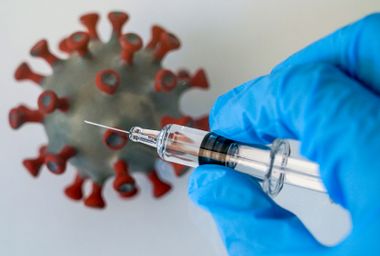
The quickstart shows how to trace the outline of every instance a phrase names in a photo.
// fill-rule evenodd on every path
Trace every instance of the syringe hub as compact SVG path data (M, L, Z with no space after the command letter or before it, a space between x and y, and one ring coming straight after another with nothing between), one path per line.
M129 132L129 138L131 141L140 143L156 148L157 146L157 140L160 133L160 131L150 129L146 129L139 127L135 126L137 127L132 127Z

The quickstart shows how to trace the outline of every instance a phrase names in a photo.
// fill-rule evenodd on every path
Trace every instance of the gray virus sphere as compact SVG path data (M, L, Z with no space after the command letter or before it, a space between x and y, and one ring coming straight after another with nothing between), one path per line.
M97 208L105 208L105 202L102 195L103 185L108 178L114 175L113 186L121 197L128 198L137 194L138 188L133 177L133 172L144 172L151 183L154 197L160 197L169 191L171 186L160 178L155 168L156 152L150 148L128 142L128 137L123 133L107 130L85 127L82 122L86 119L124 129L136 126L158 129L170 122L204 129L208 129L207 115L197 118L183 115L179 109L179 99L184 92L194 87L208 89L208 82L204 71L200 69L192 74L185 70L173 72L162 67L160 62L168 53L179 48L180 43L176 36L157 25L153 26L150 41L144 46L141 38L135 33L122 34L122 28L128 19L128 14L121 12L112 12L107 14L112 26L112 34L110 40L105 43L100 40L96 28L99 18L99 14L91 13L81 16L80 20L87 32L75 32L61 41L58 48L68 54L68 58L61 59L51 53L46 40L41 40L34 45L30 52L32 56L40 57L51 65L53 72L49 77L33 72L26 63L22 63L15 72L15 80L31 80L44 89L37 102L38 108L34 109L21 105L12 109L9 114L9 122L12 128L16 129L28 122L43 124L48 138L48 144L40 147L38 157L23 160L23 164L32 176L37 176L44 164L53 174L60 174L64 172L69 161L77 170L73 183L65 188L65 193L70 199L79 200L83 198L86 206ZM92 181L92 189L89 195L83 196L82 186L87 179ZM186 170L183 166L173 164L173 169L178 176Z

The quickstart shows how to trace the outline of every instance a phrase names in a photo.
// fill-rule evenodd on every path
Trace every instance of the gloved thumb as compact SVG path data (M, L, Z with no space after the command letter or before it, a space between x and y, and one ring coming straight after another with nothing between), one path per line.
M296 216L288 211L275 204L262 190L260 186L255 179L244 174L236 172L228 168L214 165L204 165L197 168L191 175L188 190L189 195L192 200L210 213L214 219L218 227L222 239L230 255L270 255L294 255L295 252L300 255L310 255L310 252L316 253L320 253L326 249L316 241Z

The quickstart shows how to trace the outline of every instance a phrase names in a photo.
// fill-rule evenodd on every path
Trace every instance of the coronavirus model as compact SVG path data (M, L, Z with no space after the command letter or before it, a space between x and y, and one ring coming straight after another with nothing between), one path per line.
M74 200L83 200L86 206L97 208L105 208L105 202L102 195L102 188L108 178L114 176L113 187L122 198L131 198L139 191L132 172L144 172L151 183L153 196L161 197L171 189L171 185L161 179L155 169L156 155L154 150L137 144L129 143L126 135L115 131L98 129L82 125L85 119L128 130L131 126L149 127L156 130L168 123L188 125L203 129L208 129L207 116L195 118L182 114L179 109L179 97L190 88L207 89L208 85L205 73L201 68L191 74L185 70L171 71L162 67L161 62L168 53L180 47L180 42L176 36L159 26L153 26L150 41L144 46L140 36L134 33L122 33L122 28L129 18L125 12L111 12L107 15L112 27L111 39L105 43L100 40L96 29L99 18L99 14L91 13L81 16L80 20L87 32L76 32L65 38L59 43L59 49L68 54L67 59L61 59L51 53L46 40L40 40L30 50L31 55L45 60L53 69L52 75L46 76L34 72L26 63L22 63L15 72L15 80L31 80L43 89L37 101L35 110L22 104L10 110L9 117L10 126L15 130L25 123L42 123L48 136L48 144L40 147L37 157L23 160L23 164L32 176L37 176L44 164L53 174L61 174L65 172L67 163L71 163L77 170L72 184L65 188L65 195ZM83 195L83 185L86 180L92 181L92 188L89 195ZM185 170L185 166L173 165L173 169L179 177Z

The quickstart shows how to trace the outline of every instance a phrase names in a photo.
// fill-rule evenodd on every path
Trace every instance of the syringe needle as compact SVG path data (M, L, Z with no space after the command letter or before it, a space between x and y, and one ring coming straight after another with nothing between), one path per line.
M124 130L108 126L93 122L86 120L84 120L84 123L100 127L112 130L118 131L124 133L128 134L131 132Z

